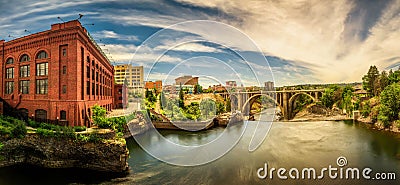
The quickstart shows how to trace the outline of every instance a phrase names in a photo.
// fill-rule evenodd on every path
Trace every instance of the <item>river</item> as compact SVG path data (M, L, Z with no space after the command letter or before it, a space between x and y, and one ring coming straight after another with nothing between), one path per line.
M128 139L127 143L130 153L129 163L131 171L128 177L119 178L111 177L106 174L100 174L79 170L52 170L29 167L11 167L0 169L0 184L57 184L80 183L93 183L114 184L120 182L124 184L390 184L400 184L400 137L396 135L367 128L364 124L340 121L296 122L274 122L266 139L256 151L249 152L248 147L256 122L251 121L246 123L229 128L226 132L230 135L240 134L241 127L248 126L241 139L233 149L225 155L217 160L210 163L194 167L184 167L167 164L156 159L144 152L133 139ZM368 180L330 179L327 173L323 179L311 180L280 180L275 172L273 179L260 179L257 175L257 170L267 162L269 168L284 168L288 170L292 168L298 168L300 172L304 168L315 168L319 175L322 168L330 166L338 167L336 159L341 156L347 158L347 165L343 167L344 171L349 167L363 169L367 167L376 172L395 172L397 180ZM161 131L162 135L170 141L185 145L199 145L204 144L216 138L223 132L225 128L220 127L209 130L197 132L169 131L165 130ZM151 147L162 147L164 142L145 134L143 137L148 137L147 144Z

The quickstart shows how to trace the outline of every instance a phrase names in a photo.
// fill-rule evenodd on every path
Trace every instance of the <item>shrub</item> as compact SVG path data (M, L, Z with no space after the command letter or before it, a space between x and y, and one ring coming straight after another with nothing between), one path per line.
M378 120L379 108L381 106L376 106L372 108L371 111L370 115L372 122L376 122Z
M41 124L37 122L30 119L28 119L27 125L33 128L38 128L40 125Z
M378 117L378 119L381 123L382 121L383 126L386 128L388 128L390 125L389 117L384 115L379 114Z
M371 111L370 102L368 101L366 101L365 104L362 105L362 108L361 113L363 117L368 117L370 115Z
M46 129L42 128L37 128L36 133L42 136L49 137L54 137L55 135L53 131L51 130Z
M63 137L70 138L75 138L76 136L76 132L75 134L74 128L70 127L63 127L62 129ZM86 127L85 128L86 130Z
M21 138L25 137L25 136L27 132L27 131L26 127L24 123L20 121L18 121L14 128L13 128L11 132L12 132L12 136L17 138Z
M102 140L102 138L101 138L95 133L91 133L90 135L89 133L88 140L90 142L98 142Z
M400 120L396 120L396 122L395 120L393 125L399 128L400 128Z
M89 137L88 137L83 134L77 134L76 136L76 140L84 142L87 142L89 139Z
M81 132L86 130L86 127L84 126L75 126L74 128L73 126L73 131L77 132Z
M136 114L134 111L133 113L125 117L127 123L128 122L129 122L136 118Z
M7 135L11 136L11 129L9 127L5 127L1 125L0 126L0 135Z

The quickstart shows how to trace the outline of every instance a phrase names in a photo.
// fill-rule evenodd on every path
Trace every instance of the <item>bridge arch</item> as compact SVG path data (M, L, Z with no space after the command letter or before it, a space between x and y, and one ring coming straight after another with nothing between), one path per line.
M292 105L292 104L300 94L301 96L302 94L307 96L311 98L313 101L313 102L317 102L317 100L311 95L307 93L303 92L299 92L290 97L289 102L290 105Z
M276 105L280 108L281 112L284 113L284 109L282 105L278 102L277 102L276 98L271 97L270 95L264 94L256 94L247 99L247 100L240 109L244 115L249 115L250 113L251 106L255 101L258 98L262 96L263 96L272 100L275 104Z

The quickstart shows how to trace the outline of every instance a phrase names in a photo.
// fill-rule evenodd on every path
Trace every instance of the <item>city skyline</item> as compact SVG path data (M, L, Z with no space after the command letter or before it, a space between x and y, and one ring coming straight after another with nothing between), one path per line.
M396 51L399 45L396 41L400 39L400 35L397 31L400 27L400 5L399 1L381 1L374 3L363 1L337 1L333 2L305 1L255 2L233 1L196 2L188 0L168 1L144 1L129 2L125 1L110 2L106 1L39 2L33 1L16 2L12 1L4 2L1 9L0 39L10 40L49 29L48 25L79 18L79 14L83 14L80 20L96 41L116 64L130 63L144 66L146 72L150 71L155 53L137 53L132 61L136 49L151 35L174 24L192 20L205 20L218 21L234 27L250 37L261 50L269 65L256 63L259 61L249 61L252 65L262 68L271 67L274 77L260 75L261 83L272 80L279 86L298 84L359 82L370 65L375 65L381 70L398 67L400 57ZM171 79L187 74L197 75L196 70L211 72L210 76L219 74L222 82L232 80L243 81L245 86L254 85L252 78L246 78L247 73L240 77L232 78L230 70L222 70L215 60L237 63L240 59L229 55L229 49L207 42L191 42L173 49L161 58L159 67L147 80ZM210 30L193 32L188 29L170 29L171 36L158 41L152 50L161 50L173 42L183 42L187 40L200 39L207 40ZM186 61L190 57L192 64L203 64L203 66L185 65L172 74L168 72L181 61ZM250 56L256 52L243 46L236 49ZM229 45L238 41L233 38L229 40L220 39L221 43ZM224 35L223 31L210 29L217 35ZM214 57L208 62L198 56ZM212 69L204 65L218 66ZM243 66L237 65L238 70Z

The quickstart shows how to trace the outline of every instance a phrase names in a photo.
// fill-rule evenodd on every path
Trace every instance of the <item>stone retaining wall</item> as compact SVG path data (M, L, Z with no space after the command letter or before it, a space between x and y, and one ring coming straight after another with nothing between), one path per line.
M81 168L99 171L120 173L128 171L128 165L127 161L129 154L125 144L108 142L107 143L99 142L98 143L77 141L69 138L62 138L46 137L33 134L28 134L25 138L21 139L1 140L3 146L0 152L0 167L10 166L18 164L28 164L48 168Z

